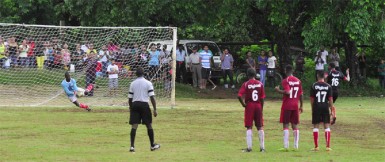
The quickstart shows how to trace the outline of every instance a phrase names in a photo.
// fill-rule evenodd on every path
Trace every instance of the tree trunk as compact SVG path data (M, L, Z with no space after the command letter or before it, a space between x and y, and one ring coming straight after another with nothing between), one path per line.
M347 67L350 69L351 84L355 87L357 86L359 80L358 71L358 61L356 56L357 50L356 44L355 42L348 39L345 39L344 45L345 51Z
M277 51L279 58L280 73L284 73L284 70L283 70L286 65L292 65L292 61L290 55L290 46L287 34L282 34L278 33L280 34L276 35L276 39L275 41L277 44Z

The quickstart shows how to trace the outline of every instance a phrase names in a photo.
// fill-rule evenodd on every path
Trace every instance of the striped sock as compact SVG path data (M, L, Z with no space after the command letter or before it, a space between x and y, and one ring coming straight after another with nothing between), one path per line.
M328 129L325 129L325 133L326 147L330 147L330 137L331 133L330 128L326 128Z

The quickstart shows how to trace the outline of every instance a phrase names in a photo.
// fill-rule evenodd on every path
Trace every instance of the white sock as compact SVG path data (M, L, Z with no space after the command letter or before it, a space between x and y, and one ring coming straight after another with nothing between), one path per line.
M258 131L259 137L260 147L261 149L265 149L264 142L264 130L260 130Z
M289 130L288 129L284 129L283 131L284 135L283 133L284 139L284 148L287 148L288 150L289 146Z
M246 140L248 148L251 149L252 147L252 130L250 129L249 128L246 132Z
M297 149L298 149L299 145L298 142L299 144L299 131L300 130L296 129L294 131L293 129L294 143L294 148Z

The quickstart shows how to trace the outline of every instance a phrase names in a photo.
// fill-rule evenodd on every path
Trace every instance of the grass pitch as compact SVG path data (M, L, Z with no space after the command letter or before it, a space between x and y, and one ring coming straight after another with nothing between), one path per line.
M246 147L245 136L245 129L243 125L243 109L236 99L219 100L209 99L178 99L176 109L161 108L158 110L159 116L154 119L155 141L161 144L161 149L154 152L150 151L148 138L145 126L140 126L137 132L136 145L136 153L129 153L129 137L130 127L127 123L129 114L126 108L113 108L97 107L90 113L78 109L69 103L67 108L41 107L0 107L0 161L286 161L383 161L385 157L385 103L383 98L339 98L336 105L337 109L337 124L331 127L331 146L334 150L330 152L325 152L325 142L322 130L319 138L320 152L313 152L307 151L313 147L310 106L309 102L305 102L305 112L301 115L300 136L300 150L296 152L281 152L277 151L282 145L282 126L278 123L281 100L267 100L264 112L266 137L265 141L266 153L260 153L257 131L253 130L253 140L254 150L250 153L242 153L241 149ZM291 133L289 146L293 146L293 138Z

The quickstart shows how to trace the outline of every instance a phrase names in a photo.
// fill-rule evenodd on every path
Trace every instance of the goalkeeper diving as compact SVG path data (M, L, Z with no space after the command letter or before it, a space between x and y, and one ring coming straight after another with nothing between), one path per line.
M88 111L92 111L91 110L88 105L80 103L77 100L77 95L79 96L86 95L93 87L94 86L90 86L85 90L82 89L77 87L75 79L71 78L70 74L67 71L65 74L65 78L62 82L61 85L70 101L76 105L78 107L84 109ZM85 93L81 95L76 93Z

